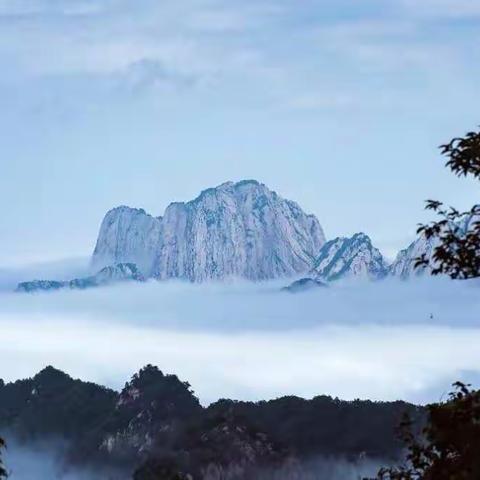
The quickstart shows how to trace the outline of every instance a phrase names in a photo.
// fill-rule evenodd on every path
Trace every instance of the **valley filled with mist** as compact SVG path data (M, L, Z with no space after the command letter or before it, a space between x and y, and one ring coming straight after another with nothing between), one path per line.
M269 399L280 395L295 394L307 397L324 393L346 399L362 398L427 402L439 400L456 378L476 382L480 369L480 355L473 340L480 337L480 327L477 313L480 309L477 283L425 278L408 282L393 280L380 283L349 283L297 294L282 291L280 282L261 284L236 283L199 285L177 282L155 282L111 286L85 291L70 291L28 295L6 292L0 294L0 325L4 342L3 379L9 381L31 376L49 363L75 376L119 388L130 375L149 362L188 379L204 404L226 397L247 400Z

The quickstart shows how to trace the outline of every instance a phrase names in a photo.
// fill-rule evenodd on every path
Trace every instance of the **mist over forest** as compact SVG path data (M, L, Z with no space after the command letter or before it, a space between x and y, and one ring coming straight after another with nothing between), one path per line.
M93 469L65 466L61 456L62 452L61 442L52 442L46 445L32 445L28 446L22 445L16 441L11 441L5 458L9 466L10 480L31 480L35 478L49 480L130 480L130 475L118 471ZM304 466L305 473L300 476L286 472L263 470L257 472L257 480L357 480L365 476L373 476L383 464L382 460L353 462L341 459L330 459L318 458L307 462ZM206 476L204 480L215 480L216 476Z
M127 377L150 362L189 380L204 405L223 397L242 399L266 399L292 393L309 398L322 392L345 399L366 398L381 400L403 399L421 403L439 400L448 390L453 378L476 382L479 376L480 354L475 346L480 336L477 314L480 304L476 282L454 282L443 279L425 279L410 282L388 281L372 284L352 283L295 295L280 291L281 283L251 284L244 283L199 285L153 281L139 285L122 285L86 291L71 291L48 294L23 295L8 293L0 294L0 324L5 352L2 375L6 381L33 375L49 363L81 378L120 388Z

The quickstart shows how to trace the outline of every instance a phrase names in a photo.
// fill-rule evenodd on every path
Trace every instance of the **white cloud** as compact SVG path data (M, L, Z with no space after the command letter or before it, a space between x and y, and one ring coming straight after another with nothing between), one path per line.
M361 73L370 70L376 71L411 72L419 73L428 72L437 67L440 61L449 66L451 61L455 58L454 49L445 43L423 37L423 25L410 17L398 19L358 20L336 23L326 26L324 25L314 30L314 39L319 51L332 52L340 56L339 60L352 61L356 72Z
M354 107L358 104L357 100L348 94L343 94L335 92L328 93L327 91L324 92L317 92L301 93L296 97L294 97L287 102L287 107L296 110L326 110L342 108L342 109Z
M120 74L131 66L144 61L157 62L169 71L179 71L184 74L195 74L221 70L224 62L228 66L230 57L243 53L242 42L236 42L229 38L229 32L237 32L244 36L252 29L261 28L262 19L272 13L258 8L249 11L249 7L229 6L222 2L189 0L185 2L148 2L133 5L128 2L101 2L96 10L90 2L73 2L58 1L52 5L47 2L17 2L12 5L0 4L0 14L14 16L22 14L27 18L12 18L1 34L5 41L0 51L5 55L14 54L26 71L38 75L65 74ZM207 32L218 34L213 36L203 35ZM84 15L72 15L83 11Z
M402 2L411 14L426 17L435 18L444 17L452 19L459 18L478 18L480 15L480 3L475 0L402 0Z
M131 1L107 0L93 3L85 0L29 1L8 3L0 0L0 14L13 16L0 32L0 61L26 75L75 77L83 75L110 76L141 86L168 84L181 87L201 85L218 89L218 84L234 93L241 87L249 90L249 95L271 99L274 103L300 110L344 109L358 103L358 98L366 96L356 80L363 79L366 90L376 85L375 75L389 73L396 76L383 84L381 104L388 104L390 99L397 98L394 85L397 74L410 76L427 75L426 83L437 83L440 62L443 71L458 72L462 61L458 56L458 44L449 45L436 38L424 39L424 28L421 18L407 0L402 0L403 9L383 16L361 11L355 20L342 20L341 10L329 21L322 18L321 9L311 11L313 20L307 21L302 17L311 7L298 8L296 4L287 2L280 5L267 0L232 4L223 0L197 0L157 2L148 1L133 5ZM331 81L325 68L346 72ZM441 10L450 9L453 3L443 0ZM25 18L16 18L22 11Z
M398 283L340 287L299 295L278 293L278 285L209 285L201 286L153 283L80 292L65 292L48 295L1 295L0 330L2 334L2 359L0 377L11 380L31 375L49 363L76 376L120 388L133 372L148 363L152 363L189 381L204 404L222 397L257 399L293 394L309 397L319 394L328 394L348 399L361 398L392 400L401 398L416 401L436 400L455 381L469 372L469 379L479 374L480 354L477 347L480 339L478 285L438 282Z
M25 17L42 16L50 14L70 16L83 16L101 13L111 1L107 0L99 0L94 2L89 0L74 0L70 1L60 0L0 0L0 16L13 17Z

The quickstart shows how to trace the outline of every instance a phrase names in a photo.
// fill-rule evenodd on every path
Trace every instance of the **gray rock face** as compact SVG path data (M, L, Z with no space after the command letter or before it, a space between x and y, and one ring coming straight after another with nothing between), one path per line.
M117 263L135 263L142 272L150 273L160 236L161 219L150 216L142 209L135 209L122 206L110 210L106 215L102 223L98 240L95 249L92 261L94 268L100 268Z
M403 279L407 279L416 276L421 276L428 272L431 272L431 266L434 265L433 256L435 248L438 244L438 240L434 239L427 240L424 236L421 236L413 242L405 249L400 251L392 265L390 267L390 275ZM428 267L415 268L416 259L425 254L430 263Z
M161 279L177 278L198 282L234 277L257 281L297 275L309 271L316 255L325 242L323 230L315 216L305 214L295 202L286 200L256 181L251 180L235 183L229 182L202 192L195 200L185 203L173 203L167 208L163 217L153 217L141 210L124 207L119 207L108 212L101 226L92 261L96 267L121 262L135 262L146 276Z
M283 288L282 290L292 293L299 293L320 288L324 288L327 287L327 284L317 279L310 278L306 277L298 280L292 283L288 286Z
M64 281L46 280L34 280L32 281L22 282L17 285L16 291L26 293L38 291L50 291L59 290L67 287L68 282Z
M25 293L43 291L51 291L63 289L86 289L123 281L145 281L144 277L135 265L130 263L126 263L105 267L96 274L88 277L75 279L68 281L42 280L35 280L18 284L16 291Z
M404 279L421 276L426 274L430 274L436 263L433 257L435 252L436 247L440 244L439 240L436 238L427 239L424 235L421 235L405 249L400 251L390 269L390 274L397 277ZM460 238L470 232L475 228L475 224L480 221L480 215L476 214L474 215L469 215L457 223L452 223L451 227ZM430 265L423 267L415 268L416 260L424 255Z
M347 278L356 278L370 280L378 280L385 277L388 273L388 265L384 258L378 249L373 246L369 237L363 233L359 233L350 238L337 238L328 242L322 247L309 276L318 280L331 281Z

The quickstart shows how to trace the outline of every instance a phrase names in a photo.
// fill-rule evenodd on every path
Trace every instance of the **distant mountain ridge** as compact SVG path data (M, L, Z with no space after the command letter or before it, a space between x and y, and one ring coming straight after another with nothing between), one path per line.
M244 180L236 183L228 182L205 190L195 199L189 202L174 202L168 206L163 217L153 217L143 210L122 206L110 210L103 220L92 259L92 265L103 266L121 262L134 262L146 276L161 280L180 279L198 282L226 279L232 277L256 281L293 277L314 280L297 284L295 290L310 289L323 283L344 279L378 280L390 277L405 279L423 274L426 270L414 270L416 257L425 254L429 259L433 256L435 244L419 236L407 249L401 251L393 263L388 262L366 234L358 233L349 238L339 237L326 242L324 232L315 216L306 214L296 203L285 199L255 180Z
M63 281L49 280L36 280L19 283L16 290L18 292L30 293L40 291L51 291L64 289L81 290L121 282L131 281L142 282L146 280L135 264L129 263L121 263L102 268L99 272L94 275L86 277Z
M412 277L424 275L430 268L415 269L415 260L424 253L431 261L437 242L420 237L411 244L407 249L400 251L393 263L389 264L365 233L358 233L350 237L340 237L326 242L320 250L318 256L312 260L313 267L308 271L306 276L295 281L283 289L292 293L296 293L326 287L329 283L342 280L377 281L384 279L394 277L405 280ZM87 289L122 282L131 281L142 282L146 279L134 263L121 263L105 267L93 276L64 281L50 280L36 280L19 283L16 292L26 292L51 291L65 289Z
M285 278L298 279L287 290L297 292L323 286L327 282L348 279L375 281L392 277L406 279L428 273L432 267L415 269L415 261L424 254L431 264L437 243L420 236L405 249L399 252L392 264L387 261L365 233L357 233L350 237L338 237L327 242L322 227L315 216L304 212L297 203L283 198L257 180L244 180L239 182L229 182L204 190L192 201L170 203L163 217L153 217L141 209L120 206L108 211L102 222L91 262L92 267L101 270L95 275L68 281L40 280L19 283L17 291L33 291L88 288L125 280L141 281L147 278L162 280L176 279L194 282L221 281L231 278L261 281ZM475 219L467 218L459 227L465 231Z
M235 277L256 281L295 276L307 272L311 267L314 259L325 241L324 233L316 217L305 213L296 202L284 199L264 185L254 180L246 180L235 183L229 182L205 190L195 199L187 203L175 202L168 206L163 217L153 217L141 209L135 209L123 206L113 209L107 213L102 223L91 263L98 268L116 263L134 262L146 276L161 279L181 279L197 282Z
M293 293L300 292L326 286L327 283L348 279L375 281L386 278L390 271L389 265L378 249L374 247L369 236L363 233L358 233L350 237L339 237L329 241L321 248L312 268L307 276L291 284L287 290Z
M295 293L322 287L331 282L343 280L377 281L389 278L398 278L404 280L414 277L421 276L430 271L430 267L415 269L415 262L423 253L433 264L433 255L438 242L434 240L428 240L421 236L411 243L407 249L400 251L393 263L390 264L373 244L369 236L364 233L358 233L349 238L341 237L326 242L320 250L313 267L307 275L289 286L286 290Z

